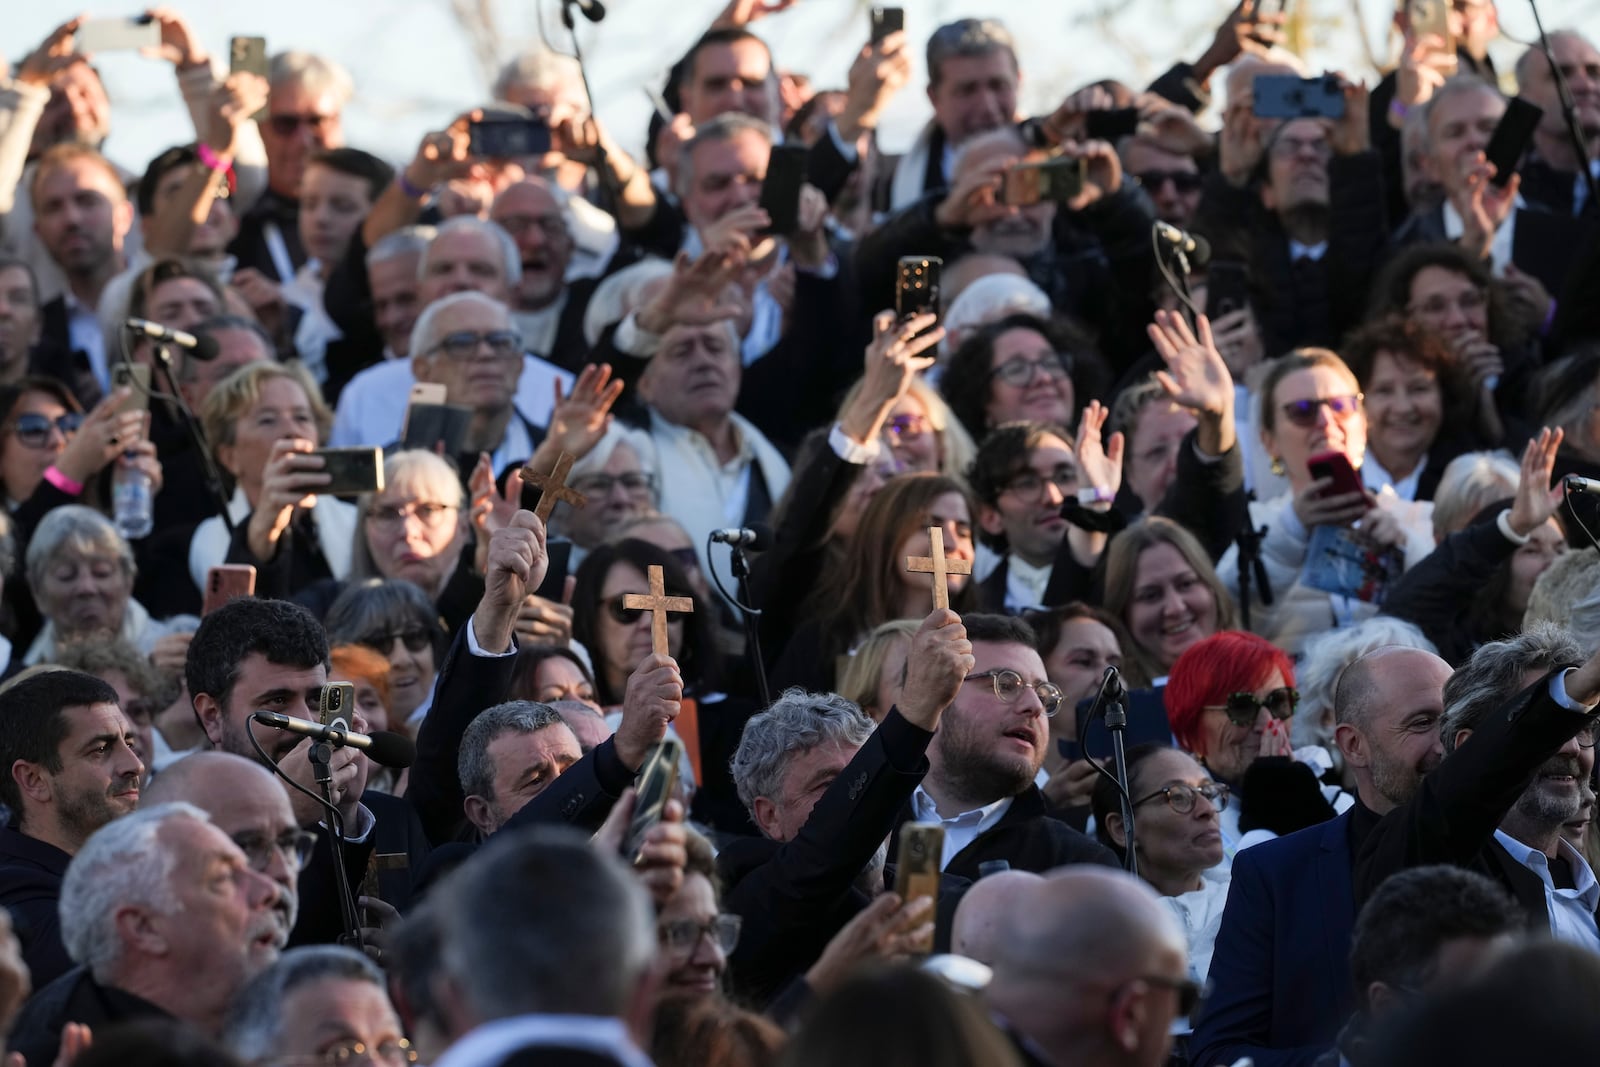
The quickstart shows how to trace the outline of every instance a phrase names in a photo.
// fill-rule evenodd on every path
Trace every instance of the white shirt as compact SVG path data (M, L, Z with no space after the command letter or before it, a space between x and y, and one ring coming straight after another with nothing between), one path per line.
M69 289L61 294L65 305L70 347L85 352L94 375L102 390L108 390L110 385L104 334L95 309L80 303Z
M1305 258L1315 262L1320 262L1328 250L1328 242L1325 240L1314 245L1307 245L1295 240L1290 239L1290 257L1292 263Z
M331 447L385 446L398 441L415 378L410 358L396 358L367 368L354 376L341 394L329 443ZM539 357L524 355L524 365L513 403L517 411L537 426L547 426L554 406L554 385L559 381L569 392L574 381L572 374ZM525 459L532 455L530 451L511 458Z
M1512 263L1512 256L1517 213L1526 206L1519 194L1514 208L1497 229L1491 240L1490 253L1493 276L1503 277L1506 266ZM1447 239L1453 243L1464 234L1464 221L1452 203L1446 201L1442 207L1443 228Z
M948 819L940 816L933 798L919 784L911 799L916 821L936 823L944 828L943 847L940 869L945 870L953 858L982 834L996 825L1008 810L1013 798L1005 797L985 807L961 813Z
M1013 553L1007 557L1007 580L1004 603L1007 611L1019 613L1025 609L1045 607L1044 598L1054 565L1036 567Z
M1577 171L1574 176L1573 217L1581 215L1588 197L1588 188L1586 179L1582 171ZM1590 163L1590 171L1596 179L1600 181L1600 160L1595 160Z
M1379 492L1387 486L1402 500L1415 501L1421 473L1427 468L1427 456L1423 456L1418 464L1408 476L1399 480L1385 470L1369 449L1360 468L1360 473L1364 486L1375 493Z
M621 1020L608 1017L528 1014L488 1022L472 1030L449 1048L436 1062L434 1067L497 1067L519 1050L535 1047L556 1047L583 1051L614 1060L623 1067L652 1067L651 1060L632 1041Z
M1558 851L1571 867L1575 888L1556 888L1550 872L1548 858L1542 851L1523 844L1497 828L1494 839L1518 862L1539 877L1543 885L1552 936L1592 951L1600 951L1600 934L1594 919L1595 909L1600 903L1600 884L1582 855L1564 839L1559 840Z

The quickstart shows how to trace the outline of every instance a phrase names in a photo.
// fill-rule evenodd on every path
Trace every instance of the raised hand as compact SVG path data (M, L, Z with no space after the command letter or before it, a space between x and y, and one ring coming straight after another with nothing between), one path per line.
M85 57L75 52L75 34L86 17L79 16L65 22L54 29L39 46L18 64L15 74L16 81L40 87L48 87L56 75L62 70L74 63L88 61Z
M853 144L862 132L875 129L890 100L909 83L913 71L908 36L902 31L897 31L876 42L870 42L860 50L848 73L846 104L835 120L838 131L847 144Z
M1427 34L1417 37L1409 33L1405 36L1396 77L1395 101L1407 109L1418 107L1428 102L1445 81L1456 73L1458 61L1453 48L1445 39L1436 34ZM1392 110L1387 119L1392 127L1399 128L1405 120Z
M611 409L624 391L624 382L619 378L613 378L611 366L605 364L589 364L582 369L570 393L564 395L560 381L554 383L555 403L546 439L555 453L567 452L581 460L598 444L612 423Z
M1241 188L1248 184L1264 154L1264 147L1261 123L1253 116L1249 93L1244 100L1232 102L1224 114L1218 141L1218 170L1231 185Z
M687 836L685 831L683 806L675 799L666 802L659 822L647 832L637 856L625 857L659 909L675 895L681 885L687 858ZM623 793L592 840L594 846L614 854L621 850L626 839L637 802L636 790L630 786Z
M917 897L907 903L891 891L880 895L854 917L830 940L817 961L806 973L806 981L815 995L822 996L838 985L860 966L877 961L890 961L909 955L931 941L933 932L934 900L928 896Z
M250 73L238 72L230 75L212 90L207 118L206 143L220 157L230 160L237 154L238 140L245 125L252 117L266 106L268 94L268 84L265 78Z
M730 29L741 28L766 16L784 11L795 5L799 0L730 0L726 7L716 16L711 25L711 29Z
M1344 115L1329 125L1329 142L1334 154L1342 156L1355 155L1366 151L1370 148L1369 107L1370 94L1365 85L1336 74L1345 102Z
M181 70L209 63L209 57L190 24L175 10L167 7L156 7L145 13L160 25L160 43L156 48L140 50L144 56L169 62Z
M673 272L654 297L637 312L636 322L641 330L654 335L663 334L674 325L706 325L739 316L743 306L729 298L728 290L746 264L748 244L745 240L743 252L737 247L713 251L710 244L701 256L692 258L680 250L674 262Z
M1263 55L1273 46L1282 43L1287 16L1284 12L1267 13L1261 10L1262 4L1257 0L1242 0L1219 26L1210 45L1195 66L1197 79L1203 79L1216 69L1229 64L1243 53Z
M642 661L629 677L624 697L621 721L614 736L615 753L626 768L633 772L642 765L651 748L665 737L668 725L679 715L684 692L684 683L677 662L670 657L652 654Z
M1102 442L1102 429L1111 412L1096 399L1081 413L1074 448L1080 484L1085 487L1105 487L1115 494L1121 484L1125 440L1122 432L1113 433L1107 442Z
M1508 519L1512 531L1523 537L1528 536L1553 516L1561 505L1564 494L1559 479L1552 485L1552 473L1564 432L1561 428L1543 428L1537 437L1528 442L1521 458L1518 485Z
M950 192L935 210L936 222L945 229L968 229L1004 217L1009 209L997 199L1006 170L1019 161L1014 158L1002 157L986 161L970 168L958 179Z
M544 525L531 511L517 511L506 526L492 535L484 570L485 592L472 618L475 638L484 651L497 654L512 648L515 622L527 596L542 583L548 566Z
M959 615L948 609L935 609L924 621L914 636L907 660L908 666L907 676L898 710L907 721L931 732L936 731L943 712L954 702L962 684L975 665L972 646Z
M811 270L821 269L826 262L830 253L826 229L829 208L826 198L820 190L809 184L803 184L800 190L797 230L789 239L791 257L796 267Z
M1065 205L1069 210L1080 211L1099 200L1112 196L1120 189L1123 174L1119 157L1113 147L1106 141L1094 140L1078 144L1069 144L1063 148L1062 156L1080 159L1084 167L1084 180L1081 191Z
M1102 86L1095 85L1078 90L1067 97L1042 123L1043 131L1052 142L1059 145L1069 142L1083 140L1086 135L1087 116L1089 112L1115 109L1115 100L1109 90Z
M325 461L312 453L316 445L308 439L282 439L274 445L262 474L262 485L248 525L248 544L253 555L260 561L268 561L276 556L278 541L292 520L294 509L315 506L317 490L329 484L331 478L325 471Z
M1488 259L1495 233L1514 210L1520 187L1520 175L1513 174L1505 186L1496 186L1490 180L1496 169L1481 152L1460 166L1463 182L1451 196L1451 202L1463 219L1463 233L1457 242L1467 254L1480 259Z
M1168 311L1156 311L1154 323L1147 328L1147 333L1166 366L1165 370L1155 372L1156 379L1172 400L1183 407L1215 416L1232 415L1234 403L1234 383L1227 365L1216 346L1208 319L1202 315L1197 319L1198 337L1181 315Z
M132 396L132 388L127 386L117 389L102 399L89 413L52 464L71 480L82 483L109 465L143 438L146 413L142 411L118 412L119 406Z

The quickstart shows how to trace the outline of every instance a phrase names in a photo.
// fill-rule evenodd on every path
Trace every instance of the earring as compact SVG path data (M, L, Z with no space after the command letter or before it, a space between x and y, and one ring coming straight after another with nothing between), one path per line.
M1272 474L1276 476L1282 477L1286 475L1286 467L1280 457L1273 457L1269 468Z

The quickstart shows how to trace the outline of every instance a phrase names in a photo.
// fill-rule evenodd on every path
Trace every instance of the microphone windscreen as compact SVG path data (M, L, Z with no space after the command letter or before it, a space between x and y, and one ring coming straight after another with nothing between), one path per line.
M1202 236L1190 234L1194 245L1194 250L1191 257L1193 267L1205 266L1211 258L1212 250L1207 240Z
M756 522L748 527L755 536L754 541L747 547L754 551L766 551L774 545L775 537L772 528L767 524Z
M197 345L186 353L188 357L204 362L208 362L217 358L220 353L220 346L213 336L203 334L196 334Z
M403 769L411 767L415 760L417 753L414 743L408 738L400 734L388 731L375 731L369 735L372 739L372 744L365 750L365 754L373 761L384 766L396 769Z

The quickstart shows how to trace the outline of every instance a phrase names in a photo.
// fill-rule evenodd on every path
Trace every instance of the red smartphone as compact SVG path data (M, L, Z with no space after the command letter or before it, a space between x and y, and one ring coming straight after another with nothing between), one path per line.
M207 615L232 599L253 596L256 578L256 568L251 565L240 565L224 564L209 568L202 615Z
M1365 493L1366 489L1359 474L1344 454L1336 451L1329 451L1309 457L1307 463L1309 472L1314 479L1332 478L1333 484L1329 489L1325 490L1323 495L1341 495L1351 493Z

